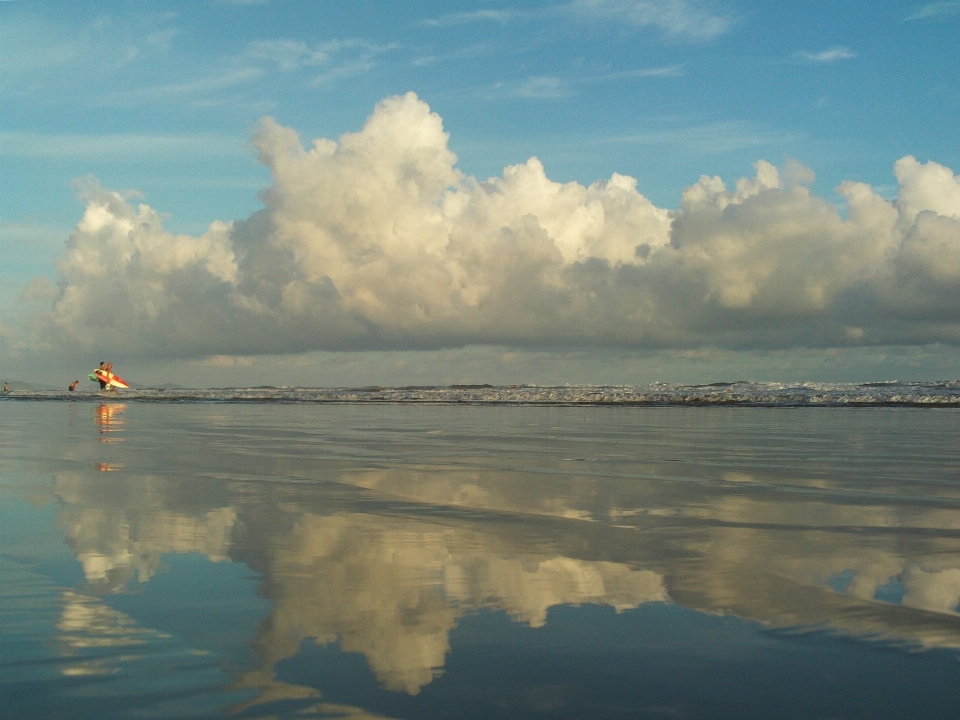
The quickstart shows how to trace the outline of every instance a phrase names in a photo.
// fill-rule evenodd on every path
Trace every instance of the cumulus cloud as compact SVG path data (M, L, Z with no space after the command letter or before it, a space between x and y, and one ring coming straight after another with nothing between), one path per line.
M617 174L588 186L552 181L536 158L505 168L501 176L481 181L460 173L440 117L412 93L380 102L361 131L304 145L297 133L267 117L252 142L274 180L261 196L265 208L243 221L214 223L199 237L169 233L156 209L91 183L83 191L87 204L59 266L60 286L51 310L39 319L37 344L49 352L61 347L83 352L107 345L131 356L194 357L293 353L314 350L421 349L483 344L520 347L773 348L960 342L960 179L942 165L905 156L894 167L900 194L890 202L865 183L843 182L838 189L846 204L842 210L811 191L812 171L793 160L782 169L757 161L754 175L728 186L721 178L704 176L684 191L677 210L658 208L637 191L635 179Z

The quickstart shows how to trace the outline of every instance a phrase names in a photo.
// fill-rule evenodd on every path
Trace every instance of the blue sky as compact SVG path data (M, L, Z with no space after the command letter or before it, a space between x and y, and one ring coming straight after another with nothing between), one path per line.
M651 366L692 376L789 373L848 378L880 372L940 376L956 366L958 289L952 269L960 244L952 224L960 156L960 2L822 2L703 0L574 0L568 3L276 2L0 2L0 289L3 374L61 373L99 353L112 354L149 377L180 361L203 383L254 378L263 362L289 369L289 381L344 382L463 381L449 365L507 381L520 363L524 381L619 382L680 379L642 376ZM335 201L303 173L327 172L309 163L292 172L259 163L252 140L267 115L309 147L313 140L359 133L383 102L413 92L416 99L381 112L385 129L371 144L403 132L408 144L427 131L426 112L439 117L455 161L420 167L438 188L423 210L445 203L448 245L465 233L488 249L494 233L517 230L531 216L562 252L561 280L545 280L530 305L505 300L535 290L480 283L492 267L467 265L463 256L438 260L466 289L453 306L431 304L432 276L378 297L376 312L365 298L383 286L366 259L328 273L332 249L372 242L389 263L385 276L418 274L406 259L442 252L410 237L402 245L309 221L318 234L293 238L314 208ZM158 306L184 316L188 295L166 265L143 276L143 243L135 240L109 291L81 255L104 237L74 232L72 257L64 246L80 219L112 190L134 214L142 202L158 214L151 258L182 253L170 237L204 238L212 221L234 222L222 249L239 268L213 275L233 289L209 289L231 309L269 306L271 328L291 322L284 337L267 338L250 317L237 315L235 335L198 343L211 332L194 327L189 341ZM852 209L837 188L844 181L862 182L901 211L896 238L875 241L903 260L891 269L857 262L842 280L795 279L804 302L763 288L793 282L755 258L786 255L774 246L751 246L749 226L731 228L733 204L753 207L804 191L821 203L798 219L835 206L837 218L782 243L819 242L830 233L860 249L863 227L842 226ZM614 195L582 195L583 209L602 204L607 229L658 208L630 233L653 233L641 261L588 234L577 240L558 238L578 215L557 199L523 205L537 179L513 186L514 213L463 226L460 207L491 208L490 198L461 184L500 178L535 156L549 182L586 188L616 174L636 179L632 210L617 220ZM682 273L659 247L682 248L669 229L686 191L704 176L722 178L731 194L739 178L755 179L761 190L713 203L724 212L723 238L742 238L744 255L734 261L715 231L697 236L714 265ZM251 292L235 233L263 207L274 222L262 243L295 259L282 308ZM536 308L585 293L584 267L606 262L609 288L635 269L644 289L670 279L671 289L650 297L632 288L618 305L548 320ZM326 283L340 294L337 309L365 330L325 324L333 311L316 294L313 311L289 304L293 285L310 294ZM99 301L131 306L133 316L92 324L92 347L72 337ZM373 176L341 161L334 183L378 188ZM473 312L491 306L530 323L496 332L503 319ZM167 359L128 326L164 334ZM396 197L379 205L394 213L394 229L412 212ZM757 160L779 167L779 181L759 182ZM290 208L308 189L317 194L293 221ZM133 297L128 288L159 283L156 298ZM909 289L941 282L938 302ZM630 317L648 323L632 334L616 331ZM867 275L886 273L891 281L865 291ZM907 227L925 212L944 219L939 224ZM703 228L691 209L675 227ZM894 164L904 156L917 159L912 165L895 178ZM889 307L883 317L856 310L865 304ZM693 275L715 277L690 296ZM757 261L754 275L729 269ZM835 267L849 261L850 250L837 251ZM384 312L409 303L412 316ZM684 314L691 302L717 305ZM543 293L561 283L565 299ZM914 358L900 367L890 357Z

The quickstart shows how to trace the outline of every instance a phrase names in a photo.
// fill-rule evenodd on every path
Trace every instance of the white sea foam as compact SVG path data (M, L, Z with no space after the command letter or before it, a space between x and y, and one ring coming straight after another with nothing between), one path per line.
M137 388L114 393L50 391L15 391L5 395L4 399L100 401L104 399L164 402L263 402L371 404L383 403L576 406L646 406L669 405L707 406L949 406L960 407L960 380L929 382L837 383L811 383L740 382L687 385L656 383L648 385L621 385L507 386L473 385L341 388L281 387L213 388L201 389L179 388Z

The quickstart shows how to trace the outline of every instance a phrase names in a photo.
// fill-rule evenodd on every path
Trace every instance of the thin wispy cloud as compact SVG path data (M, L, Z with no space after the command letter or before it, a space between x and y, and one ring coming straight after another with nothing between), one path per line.
M484 98L488 100L506 99L551 100L561 100L572 95L573 91L568 82L561 78L555 76L539 75L520 79L502 80L498 81L491 86L471 89L468 94Z
M429 27L439 27L470 24L481 22L492 22L505 24L520 15L517 11L505 10L479 10L468 12L457 12L435 18L429 18L422 20L420 24Z
M440 27L488 22L504 24L525 20L572 19L577 22L588 21L638 29L653 28L674 39L699 42L712 39L727 32L733 26L733 20L727 16L713 11L708 4L697 0L574 0L545 9L529 11L501 10L486 10L453 13L436 18L425 19L420 24L431 27Z
M819 52L801 51L796 53L795 57L808 62L821 63L831 63L843 60L852 59L857 56L855 52L844 46L836 46Z
M249 43L246 55L249 59L256 61L263 61L274 64L277 68L283 71L291 71L328 62L330 58L330 53L316 46L312 48L302 41L287 39L276 39L272 40L259 40Z
M960 14L960 2L955 1L929 3L920 7L918 10L904 18L907 21L952 17Z
M462 47L452 51L436 54L418 56L412 61L412 65L417 67L437 64L443 62L472 59L487 55L493 51L493 47L490 43L480 42L468 46Z
M609 82L625 81L648 78L659 78L678 77L683 75L683 64L663 67L634 69L585 76L565 78L549 75L531 76L519 81L501 81L496 84L492 93L486 92L487 97L506 97L551 100L563 99L574 95L576 87Z
M310 82L310 87L316 87L336 82L345 79L362 75L368 73L376 67L376 62L371 58L361 58L339 65L317 75Z
M173 40L179 31L177 28L166 28L164 29L149 33L143 38L142 47L157 51L164 52L169 51L172 45Z
M312 44L286 38L264 40L257 40L248 44L243 60L263 63L285 72L296 71L336 63L354 65L361 61L370 61L377 56L399 48L399 43L380 44L360 39L335 39Z
M124 161L128 160L177 161L185 158L238 156L242 154L242 144L234 137L209 133L178 135L131 133L101 134L14 132L0 133L0 142L5 156L22 158Z
M400 47L399 43L380 44L361 39L335 39L312 44L286 38L259 40L249 43L241 61L254 63L268 71L293 72L307 70L321 70L308 82L312 88L368 73L377 67L377 58Z
M725 121L681 128L653 129L626 135L611 136L593 140L590 144L651 144L680 146L691 152L715 154L766 146L784 146L799 139L799 135L768 130L747 121Z
M729 31L733 24L733 18L713 11L710 5L696 0L573 0L560 8L563 12L583 18L599 21L612 22L636 28L653 28L672 38L695 42L711 40Z
M659 67L617 71L580 78L574 82L583 83L606 82L614 81L647 78L672 77L681 77L684 73L684 68L685 64L681 64Z
M168 17L147 16L136 21L123 21L112 18L98 18L78 27L67 27L55 24L42 17L19 18L15 21L0 19L0 85L9 86L22 76L45 77L49 74L102 72L126 68L135 61L159 57L168 52L178 32Z
M221 74L205 77L192 81L180 83L173 83L152 88L148 90L149 93L163 96L203 94L208 92L241 85L260 78L263 74L261 69L253 67L241 67Z
M130 102L153 103L182 99L191 99L206 100L211 93L248 84L264 76L264 70L258 67L246 66L227 70L217 74L213 74L190 81L139 87L131 90L111 93L102 97L99 103L124 105Z

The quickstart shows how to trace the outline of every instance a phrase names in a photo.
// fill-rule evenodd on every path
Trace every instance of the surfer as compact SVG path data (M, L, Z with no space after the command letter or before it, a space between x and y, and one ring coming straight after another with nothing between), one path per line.
M107 387L107 382L105 376L107 370L105 361L101 361L99 365L99 369L96 373L96 378L99 383L101 391Z
M79 380L74 380L76 381L71 382L68 388L68 390L72 392L75 391L77 384L78 386Z
M7 382L4 382L3 391L1 392L6 393L10 392L9 391L9 387Z

